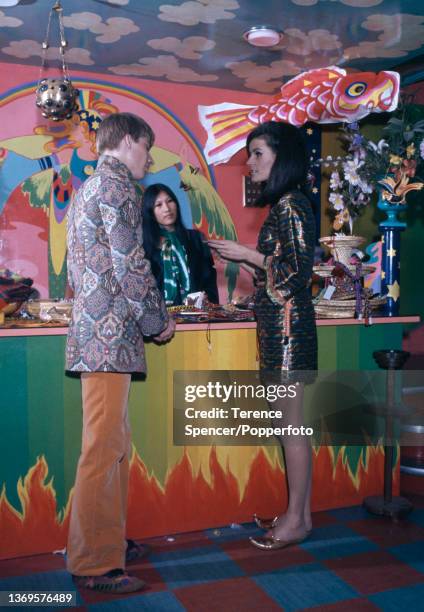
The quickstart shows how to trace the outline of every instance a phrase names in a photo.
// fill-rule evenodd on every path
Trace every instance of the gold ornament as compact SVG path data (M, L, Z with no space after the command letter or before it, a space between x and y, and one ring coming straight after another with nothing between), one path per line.
M406 204L406 196L410 191L423 189L424 183L419 182L409 183L409 178L405 172L400 171L400 177L398 180L392 177L387 177L377 182L384 187L382 194L383 199L392 204Z
M63 78L46 78L41 80L36 91L36 105L41 109L43 117L53 119L54 121L71 118L73 112L76 108L76 102L79 91L74 88L70 80Z

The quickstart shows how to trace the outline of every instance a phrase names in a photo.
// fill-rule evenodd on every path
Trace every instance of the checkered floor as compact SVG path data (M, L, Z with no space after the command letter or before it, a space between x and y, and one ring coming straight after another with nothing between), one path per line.
M213 612L299 610L356 612L381 610L385 612L413 612L424 609L424 497L414 497L415 508L406 521L396 524L389 520L372 517L359 506L317 513L313 515L314 529L309 539L300 545L279 551L259 551L249 544L247 537L261 532L251 524L178 535L173 538L158 538L150 541L153 551L146 561L131 564L130 571L145 580L149 586L141 593L127 596L109 595L83 590L77 592L77 607L67 609L98 612L132 611L175 612L183 610ZM64 559L51 555L0 561L0 590L55 590L76 591L71 578L64 568Z

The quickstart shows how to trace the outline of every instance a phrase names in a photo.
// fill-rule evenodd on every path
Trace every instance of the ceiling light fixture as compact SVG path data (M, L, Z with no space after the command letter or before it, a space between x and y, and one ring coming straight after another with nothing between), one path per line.
M49 14L45 40L42 44L42 49L40 73L36 91L36 105L41 109L43 117L57 121L71 118L73 113L77 106L77 97L79 93L78 89L74 88L69 77L67 66L65 59L65 50L68 45L65 36L62 14L63 10L59 0L56 1ZM51 23L54 18L57 18L59 29L59 53L62 65L61 75L54 78L43 77L43 73L47 71L46 67L47 59L47 52L50 46L49 38Z
M261 47L271 47L277 45L281 40L283 35L282 31L276 29L270 26L263 25L259 26L253 26L243 34L243 38L250 44L254 46Z

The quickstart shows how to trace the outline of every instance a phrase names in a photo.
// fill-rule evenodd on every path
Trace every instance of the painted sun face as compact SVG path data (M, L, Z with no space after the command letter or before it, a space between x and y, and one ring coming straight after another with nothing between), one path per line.
M156 198L153 209L155 218L159 225L169 231L173 231L175 229L175 225L177 218L177 204L165 191L161 191Z
M259 137L254 139L250 142L249 149L249 157L247 163L251 173L251 178L253 182L262 182L268 180L274 163L276 158L275 152L269 147L264 138Z

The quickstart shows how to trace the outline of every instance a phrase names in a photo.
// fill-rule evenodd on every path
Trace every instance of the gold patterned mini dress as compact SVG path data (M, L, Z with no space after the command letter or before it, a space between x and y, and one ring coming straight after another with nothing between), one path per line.
M310 291L315 243L315 225L313 212L310 202L302 192L296 190L287 193L272 207L259 233L257 250L266 256L265 269L258 274L254 308L257 321L260 361L260 370L275 371L279 370L289 372L302 370L313 371L317 370L317 337L314 310Z

